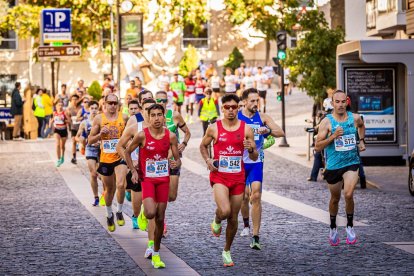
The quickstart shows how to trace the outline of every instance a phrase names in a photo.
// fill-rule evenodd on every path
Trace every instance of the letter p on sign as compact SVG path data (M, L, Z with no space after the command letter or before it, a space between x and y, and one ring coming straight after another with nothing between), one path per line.
M66 16L65 13L61 12L56 12L55 15L55 25L56 27L60 27L61 22L63 22L66 20Z

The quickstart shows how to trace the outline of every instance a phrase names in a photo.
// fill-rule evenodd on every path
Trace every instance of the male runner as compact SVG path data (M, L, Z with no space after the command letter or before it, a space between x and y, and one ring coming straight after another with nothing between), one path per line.
M238 119L243 121L253 129L256 146L259 153L259 158L255 161L251 160L247 151L245 151L243 156L246 180L246 186L244 198L241 210L244 223L244 228L240 236L250 236L249 217L249 201L252 205L253 236L250 246L253 249L261 250L259 239L259 232L261 221L262 206L261 202L263 175L263 170L264 154L263 150L265 137L270 135L276 137L284 137L284 132L268 115L258 112L259 101L260 101L259 93L254 87L243 91L242 98L245 105L238 113Z
M119 105L118 97L114 94L110 93L105 98L105 112L97 115L93 120L91 132L88 138L88 144L92 145L101 140L100 166L99 164L98 172L102 177L102 181L106 189L105 196L108 230L111 232L115 231L114 217L112 210L112 201L117 187L117 202L118 202L116 215L118 225L122 227L125 223L122 212L123 205L125 194L125 180L127 172L127 166L116 151L116 146L120 137L125 127L125 121L121 113L118 109Z
M94 197L94 201L92 205L97 207L99 204L98 187L97 176L97 169L96 167L98 163L99 151L99 143L94 144L89 146L85 140L86 145L85 150L85 155L87 162L88 167L90 174L90 181L92 190ZM85 119L81 123L76 137L78 142L83 139L81 138L86 136L86 141L89 135L91 131L93 121L97 114L99 110L99 106L98 102L94 101L90 101L88 104L88 108L90 115Z
M215 237L220 236L222 228L221 221L227 219L226 240L225 246L222 254L223 262L225 267L234 266L230 252L231 245L237 232L238 224L238 215L242 203L245 186L245 174L243 160L243 153L246 148L248 152L251 160L257 160L258 154L254 140L253 130L242 121L237 118L238 104L240 100L236 94L226 94L222 99L222 107L223 119L208 127L200 145L200 152L210 171L210 181L217 207L215 217L211 225L211 229ZM209 158L208 148L211 142L214 142L214 159Z
M332 96L333 104L333 112L327 115L320 124L315 146L315 151L320 151L326 148L326 168L324 173L324 177L328 184L331 195L329 206L330 218L330 222L329 243L333 246L339 245L339 240L336 223L336 218L338 211L338 205L340 200L342 187L344 187L345 209L347 215L346 240L346 244L354 244L357 240L355 232L353 228L354 204L353 196L354 190L358 181L358 170L360 162L358 151L365 151L365 128L364 123L360 116L346 111L347 102L345 92L341 90L336 90ZM357 134L361 137L357 146Z
M268 86L270 83L268 76L266 74L262 73L262 67L258 67L257 69L258 71L254 78L255 84L255 88L259 91L260 101L260 111L262 111L266 114L266 98Z
M128 166L132 172L132 181L137 182L139 178L138 173L131 159L131 153L138 147L140 147L139 154L139 167L142 174L142 196L144 207L145 216L149 219L155 218L156 227L155 228L154 251L152 254L152 265L156 268L165 268L165 264L162 261L159 254L160 245L163 233L164 221L165 213L168 201L169 189L169 168L176 169L181 166L181 161L179 155L177 137L167 129L164 128L165 120L164 107L158 104L154 104L148 108L147 112L149 116L149 126L135 136L125 151L125 156ZM174 158L173 160L168 158L170 147Z
M180 113L171 109L166 109L167 101L167 95L164 91L160 91L156 93L156 102L164 107L166 111L165 118L166 116L166 121L165 119L167 129L174 133L176 135L178 143L178 148L180 156L181 156L186 147L191 136L190 130L189 129ZM175 201L177 197L178 186L180 173L180 168L175 169L170 169L170 176L169 199L170 202ZM182 142L183 143L179 143L179 133L178 129L181 129L184 133L184 138Z
M138 102L140 106L140 112L142 112L142 104L146 99L153 98L153 96L152 92L148 90L144 90L143 92L139 93L138 98ZM133 116L128 119L128 121L126 127L127 128L132 125L134 125L138 122L136 116Z
M81 122L77 120L77 115L81 108L79 101L80 97L76 94L75 94L70 97L70 103L67 109L66 110L66 116L71 119L70 121L70 125L72 141L72 156L71 163L76 164L77 164L76 157L76 146L77 144L76 139L76 135L78 131L80 123Z

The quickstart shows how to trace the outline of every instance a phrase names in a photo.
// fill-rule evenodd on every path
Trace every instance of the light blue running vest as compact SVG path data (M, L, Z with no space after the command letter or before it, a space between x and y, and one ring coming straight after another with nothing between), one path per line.
M330 121L333 134L340 125L344 129L344 134L336 139L326 147L326 156L327 160L326 165L326 169L331 170L335 170L360 163L360 159L358 154L357 141L357 130L354 124L354 118L352 112L347 112L348 119L344 122L337 122L334 118L332 114L328 114L327 117Z
M264 125L260 117L259 111L255 113L252 118L247 117L243 115L242 111L238 111L238 119L243 121L249 126L253 129L254 134L254 138L259 155L258 160L254 161L249 158L249 154L247 150L244 151L243 158L243 162L247 164L248 163L256 163L263 162L264 158L263 146L264 142L264 136L258 133L259 128L264 126Z

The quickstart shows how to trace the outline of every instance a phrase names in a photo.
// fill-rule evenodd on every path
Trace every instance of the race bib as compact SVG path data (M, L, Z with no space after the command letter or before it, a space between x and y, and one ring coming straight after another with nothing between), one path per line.
M334 141L336 151L349 151L355 149L356 145L356 138L355 134L348 134L350 135L345 135L337 137Z
M195 89L196 94L203 94L203 88L199 88L199 87Z
M102 141L103 145L103 152L106 153L116 153L116 146L119 140L120 139L113 139L109 140L104 140Z
M219 88L220 86L220 85L219 81L212 81L211 84L212 88Z
M237 173L241 172L241 166L242 156L220 156L219 161L219 166L218 170L219 172L230 173Z
M71 116L71 118L72 124L77 125L81 123L77 121L77 116Z
M54 116L54 121L56 125L61 125L65 124L65 123L61 116L56 116L55 118Z
M188 86L187 87L187 91L192 92L194 92L195 86L194 85L190 85Z
M260 135L258 131L260 127L260 125L254 124L248 124L248 126L249 126L253 129L254 135L254 140L256 141L260 140Z
M146 177L164 177L169 176L169 171L168 160L166 159L157 161L152 161L150 160L146 161Z

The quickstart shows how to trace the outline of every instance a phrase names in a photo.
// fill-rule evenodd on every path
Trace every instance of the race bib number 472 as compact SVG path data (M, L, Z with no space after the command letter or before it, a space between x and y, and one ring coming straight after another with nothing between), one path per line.
M150 160L146 161L146 177L162 177L169 176L169 170L168 161L166 158L165 160L153 161Z

